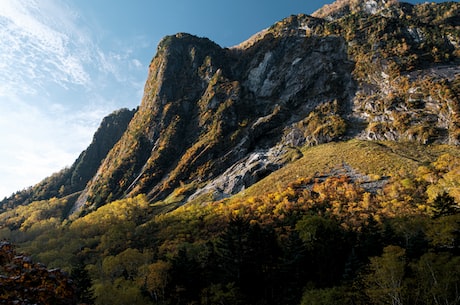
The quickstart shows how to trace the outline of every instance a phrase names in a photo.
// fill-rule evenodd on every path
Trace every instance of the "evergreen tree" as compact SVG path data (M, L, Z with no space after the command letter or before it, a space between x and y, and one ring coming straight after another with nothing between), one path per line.
M432 207L433 215L434 219L442 216L453 215L459 212L460 212L460 207L456 204L455 199L446 192L442 192L444 193L439 194L434 200Z
M221 279L224 284L235 283L237 287L247 299L247 301L265 300L267 304L271 304L274 300L276 293L279 289L278 285L279 267L278 260L280 256L280 251L273 231L262 227L257 224L252 224L246 219L240 217L236 217L230 220L227 228L216 244L216 251L219 256L219 264L221 271Z
M94 296L94 292L92 288L92 281L88 272L83 264L80 263L72 267L71 273L71 277L73 281L77 288L77 295L79 302L90 305L94 304L95 299Z

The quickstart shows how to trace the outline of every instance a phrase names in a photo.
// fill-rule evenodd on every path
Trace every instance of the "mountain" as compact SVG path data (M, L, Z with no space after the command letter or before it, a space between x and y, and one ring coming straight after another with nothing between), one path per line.
M458 91L459 87L458 72L458 3L412 5L401 3L353 2L339 1L337 11L350 7L351 14L329 20L303 15L291 16L236 47L224 49L206 39L182 33L164 38L159 44L157 53L150 66L142 102L127 131L106 158L78 201L78 206L86 204L94 208L112 200L144 193L153 201L165 198L181 185L186 185L190 200L205 193L215 193L215 198L227 197L240 191L284 165L288 155L302 145L313 145L355 137L376 140L414 141L422 143L440 143L459 144Z
M137 110L122 109L104 118L92 142L71 167L55 174L40 183L0 202L0 239L10 239L34 259L65 270L77 270L72 279L85 289L77 291L80 302L100 304L417 304L457 304L459 299L460 233L460 4L456 2L412 4L394 1L373 0L367 1L339 0L310 15L289 16L234 47L224 49L208 39L182 33L163 38L151 63L141 103ZM35 281L20 281L22 291L35 287ZM0 279L15 288L17 275ZM20 303L23 296L10 293L8 301ZM11 264L0 256L0 269L9 270ZM29 258L22 269L27 280Z
M347 57L343 40L331 37L306 39L299 33L279 37L267 36L250 49L223 49L208 40L185 34L167 37L160 43L156 57L152 62L143 100L126 133L104 160L95 179L90 182L84 195L79 199L97 206L111 200L145 192L153 201L164 198L182 183L197 183L197 188L216 178L228 168L252 158L256 154L266 155L267 161L266 169L253 168L249 173L238 171L237 175L259 176L255 181L282 165L284 153L283 135L292 124L306 117L320 105L329 103L332 111L337 112L348 103L354 86L350 74L353 66ZM333 139L339 131L324 136ZM341 118L337 115L337 125L343 124ZM337 75L335 82L329 78L331 74ZM302 58L297 57L302 52Z
M441 143L456 145L460 144L459 91L459 55L458 2L414 5L392 1L338 1L310 15L290 16L233 48L222 48L208 39L182 33L166 37L160 43L150 66L141 104L125 131L122 123L116 136L98 130L98 137L110 151L104 150L93 156L84 152L71 169L59 174L62 178L48 186L46 181L38 185L26 199L38 200L82 191L72 210L79 211L84 207L93 209L113 200L145 193L151 201L164 199L180 186L184 189L184 202L210 193L216 199L232 196L285 165L293 157L301 156L299 147L355 138L374 140L412 141L424 144ZM84 168L83 176L78 172ZM98 150L90 147L88 151Z

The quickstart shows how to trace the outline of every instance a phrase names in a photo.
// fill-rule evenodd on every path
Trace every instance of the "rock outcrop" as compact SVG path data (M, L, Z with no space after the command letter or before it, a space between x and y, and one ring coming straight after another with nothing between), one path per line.
M340 37L327 37L307 36L301 22L311 18L306 16L295 17L282 29L283 33L276 31L268 33L248 48L223 49L206 39L184 34L166 37L159 45L157 54L152 62L143 100L125 135L108 155L95 178L89 185L84 200L97 205L108 200L138 193L148 193L152 200L163 198L181 183L189 183L193 180L205 185L228 170L235 185L229 194L241 189L238 185L248 185L263 177L258 170L247 171L247 161L255 154L265 154L273 147L280 144L296 123L302 120L321 105L335 102L335 113L326 115L336 115L351 110L351 100L355 87L351 74L354 65L348 58L346 41ZM265 168L265 175L280 167L282 163L275 161L264 164L263 157L253 168ZM247 179L248 171L259 178ZM236 170L241 166L246 173ZM239 176L247 182L238 181Z
M182 204L208 194L221 199L243 190L301 155L301 147L356 138L371 140L411 141L426 144L436 143L460 145L460 82L459 69L460 57L459 24L460 4L453 2L413 5L395 1L373 0L366 1L340 0L312 14L291 16L258 33L246 41L232 48L223 48L208 39L182 33L165 37L160 43L150 66L141 104L121 136L110 137L115 143L108 153L94 154L95 147L82 154L79 161L91 160L91 165L84 170L77 164L73 172L59 188L65 194L72 182L82 191L72 211L96 208L115 199L144 194L152 201L165 199L179 188L187 190L181 198Z
M238 192L286 164L290 150L305 145L316 145L327 142L355 137L374 140L415 141L423 143L459 144L457 111L458 105L458 44L452 41L458 31L451 17L458 13L458 3L416 6L392 1L338 1L331 7L327 7L311 16L301 15L288 17L233 48L224 49L207 39L181 33L163 39L151 64L142 102L127 131L108 155L78 201L95 207L114 199L146 192L152 201L165 198L180 185L190 186L189 201L209 192L219 199ZM444 25L434 34L426 16L438 10L436 22ZM435 77L431 71L438 71Z

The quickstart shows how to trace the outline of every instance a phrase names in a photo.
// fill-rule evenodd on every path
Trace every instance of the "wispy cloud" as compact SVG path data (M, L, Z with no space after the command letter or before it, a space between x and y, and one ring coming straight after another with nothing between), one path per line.
M52 1L41 1L3 0L0 9L0 61L2 65L0 71L0 95L8 95L18 92L25 92L31 94L36 93L50 81L63 86L70 84L86 85L91 82L91 78L85 66L89 57L84 55L89 53L88 49L90 40L77 30L72 24L77 21L77 15L68 8L63 6L59 7Z
M99 98L98 102L82 106L78 111L69 111L65 105L55 103L45 110L40 105L36 106L17 99L8 99L8 103L0 103L0 113L5 114L0 121L0 133L2 141L0 148L0 199L16 191L34 184L55 172L67 166L71 165L81 151L90 143L92 136L102 117L111 112L115 107L113 102Z
M94 38L83 17L74 9L63 1L43 0L2 0L0 7L0 81L0 97L17 92L32 94L42 91L50 81L64 88L74 85L89 86L94 84L93 74L95 70L98 74L114 77L116 81L123 82L127 80L126 69L140 69L139 61L133 56L130 46L117 46L117 50L104 50L95 42Z
M91 140L92 135L103 117L126 102L126 97L132 95L135 102L139 102L138 94L141 90L144 80L139 79L139 71L146 70L132 52L130 46L119 46L115 50L99 45L94 33L80 12L65 1L49 0L1 0L0 9L0 137L3 143L0 147L0 198L15 191L33 184L65 166L70 165ZM138 72L137 76L132 76L129 72Z

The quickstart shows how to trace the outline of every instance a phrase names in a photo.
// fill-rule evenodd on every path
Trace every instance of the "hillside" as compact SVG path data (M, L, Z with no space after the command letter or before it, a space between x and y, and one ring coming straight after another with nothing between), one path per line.
M163 199L182 183L195 186L189 190L193 198L211 188L225 189L219 197L230 196L283 166L290 148L356 137L373 140L411 141L425 144L434 143L458 144L458 28L454 17L458 12L458 3L413 6L397 3L374 15L361 10L333 21L302 15L289 17L236 48L223 49L206 39L183 34L167 37L161 42L152 63L141 106L124 136L109 154L99 170L100 174L87 187L78 204L96 207L114 199L146 193L151 201ZM429 14L436 15L436 21L430 19Z
M109 144L85 166L85 177L66 177L75 174L63 171L51 186L37 186L2 202L6 206L82 192L71 210L94 209L113 200L144 193L152 201L166 198L180 185L189 185L187 194L190 200L207 192L216 193L216 199L231 196L285 165L294 152L301 147L354 138L373 140L407 141L425 144L459 144L459 52L458 3L412 5L403 3L337 1L310 16L302 15L288 17L236 47L225 50L209 40L182 33L163 38L151 63L142 103L126 129L120 128L116 136L106 133L97 137Z
M1 236L20 242L23 250L34 255L35 260L45 262L52 267L61 266L68 270L83 265L94 282L92 293L87 290L86 297L96 296L96 304L181 304L201 300L199 304L226 302L233 304L310 304L318 299L328 300L325 304L376 304L388 298L379 281L389 282L384 275L394 262L402 282L394 290L400 299L411 301L424 297L415 304L432 304L431 295L453 301L457 297L455 288L460 278L458 267L459 241L460 151L452 146L423 146L416 144L352 140L302 149L303 157L270 175L238 196L218 201L202 197L182 206L183 192L179 189L165 200L150 204L145 195L114 201L72 221L63 221L63 208L67 203L65 199L35 202L1 214ZM438 284L432 284L428 271L443 280ZM361 163L360 172L351 168Z
M142 100L137 110L118 110L103 120L91 143L70 168L62 170L34 186L0 202L0 238L10 239L36 260L57 268L86 270L93 283L85 298L98 304L378 304L455 304L458 300L460 237L460 116L460 6L457 2L410 4L394 1L338 1L312 14L287 17L233 48L223 48L208 39L182 33L163 38L150 65Z

